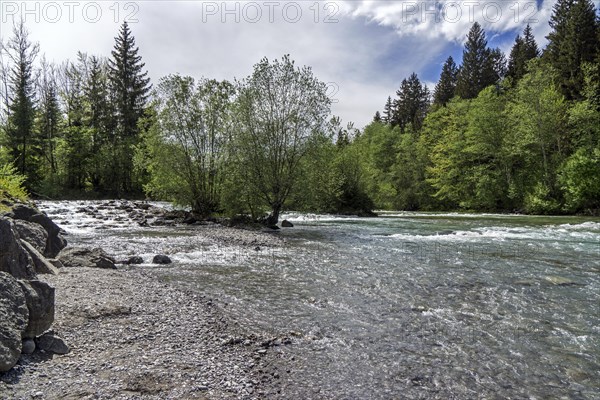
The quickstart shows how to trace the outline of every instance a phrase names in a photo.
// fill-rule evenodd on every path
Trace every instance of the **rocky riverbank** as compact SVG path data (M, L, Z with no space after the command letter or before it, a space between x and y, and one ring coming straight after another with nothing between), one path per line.
M60 229L52 220L61 224L71 218L60 213L40 213L34 208L27 212L41 215L32 219L30 214L19 221L15 212L1 218L11 236L11 243L5 243L3 274L8 276L20 255L21 280L29 280L29 286L50 289L52 296L48 296L52 312L33 334L27 334L27 315L24 298L21 318L13 316L21 331L13 341L16 365L6 372L0 372L0 399L92 399L139 399L271 398L277 394L280 371L270 366L268 348L290 344L290 338L274 338L267 335L242 329L220 309L219 303L198 293L163 282L161 276L148 269L122 265L100 249L90 250L67 248ZM246 231L188 219L185 224L197 224L205 240L220 245L235 243L254 250L262 246L278 246L279 239L258 232ZM87 223L104 222L103 213L135 213L144 210L144 205L130 209L119 202L80 211L95 214ZM170 215L151 209L155 219L184 223L183 218L171 219ZM122 217L125 223L137 222L146 226L143 220L135 221L136 215ZM153 224L159 231L164 223ZM34 260L36 253L40 259L39 265ZM17 225L26 227L17 232Z
M53 328L71 347L70 354L59 356L40 352L23 356L18 365L9 372L0 376L0 399L57 399L130 399L145 398L149 399L264 398L268 392L277 392L272 383L273 378L263 360L270 340L240 330L223 316L215 302L199 294L178 289L158 281L148 273L138 269L120 270L100 270L88 268L67 268L57 275L47 275L41 278L56 288L56 317Z

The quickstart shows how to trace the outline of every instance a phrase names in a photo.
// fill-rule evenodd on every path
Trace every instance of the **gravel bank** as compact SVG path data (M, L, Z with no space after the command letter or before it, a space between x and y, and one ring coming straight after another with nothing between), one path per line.
M56 318L52 329L71 347L71 353L61 356L52 356L39 352L23 357L17 366L7 373L0 375L0 399L216 399L239 398L243 399L268 398L277 393L276 373L270 372L267 364L269 340L260 335L241 331L234 322L228 320L213 301L197 293L187 291L162 282L143 269L109 270L69 268L54 276L46 275L40 277L56 287Z

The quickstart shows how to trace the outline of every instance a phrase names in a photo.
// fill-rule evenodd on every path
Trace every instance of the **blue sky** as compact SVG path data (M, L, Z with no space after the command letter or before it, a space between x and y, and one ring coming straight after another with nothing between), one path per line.
M388 96L393 95L402 80L414 71L433 89L443 63L449 55L460 61L463 42L472 23L477 20L487 32L490 45L508 52L517 34L530 22L539 44L543 46L549 29L548 22L555 0L529 0L347 1L155 1L53 1L1 1L0 6L0 32L4 41L10 34L12 19L23 16L33 41L40 42L41 51L48 60L59 63L67 59L74 59L78 50L97 55L109 55L120 24L126 18L129 22L153 82L170 73L231 80L249 75L253 65L265 56L272 59L289 53L298 65L310 65L317 77L328 84L328 92L334 101L333 113L361 127L368 123L376 110L381 110Z

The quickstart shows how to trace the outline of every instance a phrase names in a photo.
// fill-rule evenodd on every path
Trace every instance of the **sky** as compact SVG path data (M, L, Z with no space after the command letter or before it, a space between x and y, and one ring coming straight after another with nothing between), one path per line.
M476 20L485 28L490 47L499 47L508 54L516 36L530 23L539 45L543 47L550 29L548 23L555 0L453 0L421 1L407 0L385 1L188 1L16 1L0 0L0 35L4 41L10 36L14 20L23 19L33 42L39 42L41 52L49 62L60 63L68 59L75 60L78 50L92 55L109 56L121 23L128 21L146 68L154 83L165 75L177 73L197 78L242 79L251 74L253 65L265 57L273 59L289 54L296 64L310 66L316 77L327 84L328 94L332 100L332 113L360 128L369 123L376 111L381 111L388 96L393 97L402 80L414 72L433 90L442 66L449 55L460 62L464 42L470 27Z

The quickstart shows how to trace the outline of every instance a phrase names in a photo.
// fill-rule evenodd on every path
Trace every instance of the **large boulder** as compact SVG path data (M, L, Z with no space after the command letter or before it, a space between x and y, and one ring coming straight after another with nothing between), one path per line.
M0 372L4 372L10 370L17 362L20 356L22 347L22 333L28 324L29 314L24 293L16 279L6 272L0 272Z
M67 246L67 242L62 236L60 227L53 222L46 214L39 213L30 217L29 221L36 223L40 225L45 229L48 234L48 238L46 244L44 255L47 257L53 258L57 256L60 252L63 249Z
M20 240L22 245L29 254L33 262L35 268L35 272L39 274L51 274L55 275L58 274L58 269L37 250L33 245L26 241Z
M18 204L13 207L9 216L14 219L29 221L32 216L40 212L36 208L32 207L22 204Z
M36 280L25 281L20 280L18 281L25 296L27 306L29 313L28 324L22 334L22 338L34 338L40 335L50 328L54 320L55 312L55 289L47 283L42 281Z
M116 269L115 260L106 253L103 249L99 248L90 249L78 247L70 247L72 248L67 248L60 252L58 259L65 267L82 267L93 268Z
M32 260L28 253L22 246L12 220L5 218L0 218L0 271L6 272L19 279L32 279L36 276Z
M17 232L18 232L20 239L26 241L35 247L40 253L44 253L48 237L48 234L44 228L39 224L18 219L13 221Z

